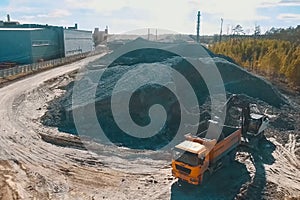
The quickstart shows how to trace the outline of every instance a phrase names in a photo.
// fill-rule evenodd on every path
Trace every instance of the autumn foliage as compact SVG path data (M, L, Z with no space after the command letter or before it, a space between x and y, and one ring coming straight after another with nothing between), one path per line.
M294 35L286 36L285 40L283 36L279 37L276 37L276 33L274 34L265 35L262 37L243 37L245 38L234 37L223 42L214 43L209 46L210 50L217 54L222 54L228 56L232 58L240 65L255 73L257 73L268 77L272 79L279 79L284 81L291 86L300 88L300 42L293 39L297 38L300 33L300 29L296 32L297 36L296 38L294 33ZM282 32L287 30L283 30Z

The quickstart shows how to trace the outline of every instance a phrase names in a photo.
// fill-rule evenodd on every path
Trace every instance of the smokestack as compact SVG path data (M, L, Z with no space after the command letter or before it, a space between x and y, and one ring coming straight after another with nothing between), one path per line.
M197 43L200 43L200 17L201 15L199 10L198 13L197 18L198 16L197 21Z
M11 15L7 14L7 21L10 22L10 16Z
M221 18L221 22L220 35L219 42L223 41L222 40L222 36L223 24L223 18Z
M75 27L73 28L78 29L78 25L79 24L75 23Z

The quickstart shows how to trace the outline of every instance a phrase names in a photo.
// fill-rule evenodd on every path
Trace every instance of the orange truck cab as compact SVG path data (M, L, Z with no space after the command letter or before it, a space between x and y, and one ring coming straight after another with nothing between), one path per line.
M205 182L211 173L219 168L224 164L235 158L236 148L240 144L241 140L241 128L237 128L227 127L224 126L222 129L222 133L218 140L214 139L208 139L204 137L194 136L188 134L185 136L186 140L175 146L173 150L172 167L172 175L177 178L191 184L197 185ZM204 132L199 135L205 134Z

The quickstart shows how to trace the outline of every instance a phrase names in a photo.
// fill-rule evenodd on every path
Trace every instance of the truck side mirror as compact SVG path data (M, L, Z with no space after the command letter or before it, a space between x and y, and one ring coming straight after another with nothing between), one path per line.
M202 166L204 163L205 157L203 155L199 155L201 156L198 156L199 160L199 162Z

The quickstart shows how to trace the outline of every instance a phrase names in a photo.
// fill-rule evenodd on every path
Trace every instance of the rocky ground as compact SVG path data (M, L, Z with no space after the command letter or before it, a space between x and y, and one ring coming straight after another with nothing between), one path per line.
M291 95L286 93L291 105L280 109L269 107L269 114L273 116L271 126L265 133L266 137L256 149L241 147L236 157L236 161L228 167L218 171L212 176L206 185L196 187L179 183L171 177L171 157L169 151L136 150L110 145L97 144L87 140L86 145L97 150L97 152L86 151L82 146L78 137L60 132L55 128L42 125L40 120L47 110L48 102L60 96L65 92L62 88L74 79L74 73L69 73L86 64L91 58L66 66L45 72L12 84L1 89L0 106L1 119L0 124L0 159L0 199L300 199L300 140L299 95Z

